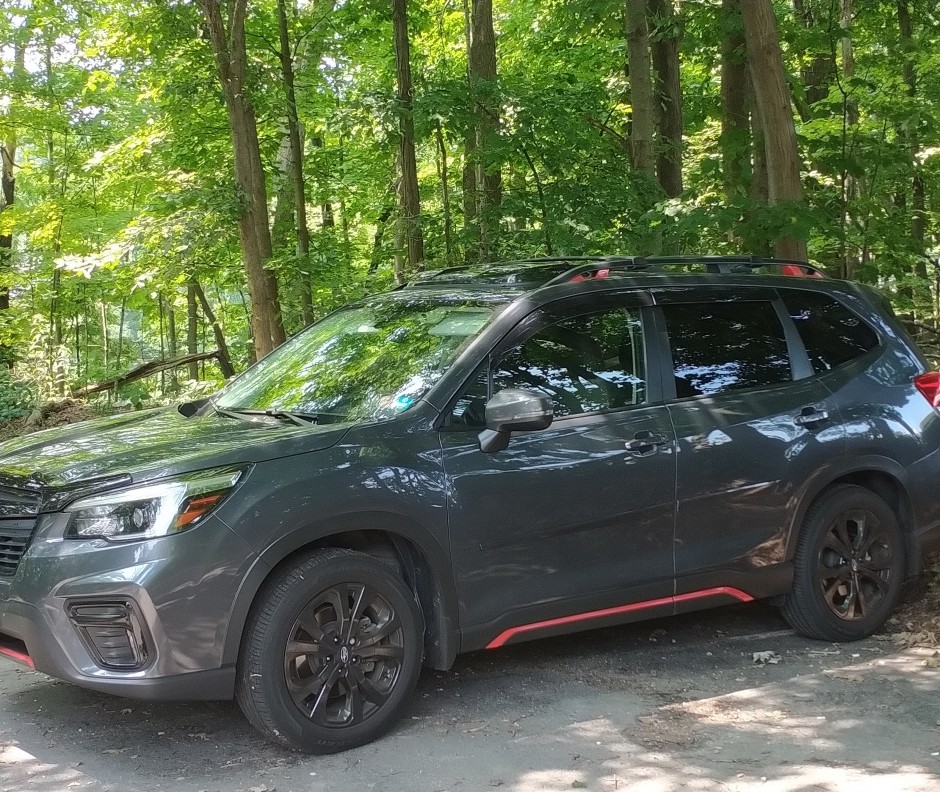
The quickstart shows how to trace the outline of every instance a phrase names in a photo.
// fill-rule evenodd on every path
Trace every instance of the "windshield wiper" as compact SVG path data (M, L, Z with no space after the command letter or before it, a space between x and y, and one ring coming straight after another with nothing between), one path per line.
M317 422L318 418L316 414L279 410L263 410L239 408L224 408L214 407L216 413L224 417L234 418L244 420L256 415L288 421L296 425L305 426Z

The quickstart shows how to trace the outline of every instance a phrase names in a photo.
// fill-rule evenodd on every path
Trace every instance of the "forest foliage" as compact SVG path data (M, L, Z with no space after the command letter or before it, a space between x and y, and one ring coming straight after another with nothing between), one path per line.
M209 392L288 335L350 300L403 281L419 269L518 257L601 254L806 252L829 273L879 285L901 313L925 328L937 326L940 189L940 10L929 0L286 0L3 0L0 10L0 144L4 158L0 213L0 420L28 411L34 403L115 377L144 362L218 349L221 355L127 385L113 398L135 404Z

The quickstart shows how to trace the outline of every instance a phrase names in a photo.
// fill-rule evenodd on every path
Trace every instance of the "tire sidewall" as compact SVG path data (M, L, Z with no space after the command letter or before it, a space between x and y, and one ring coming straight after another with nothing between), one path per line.
M834 635L840 636L842 640L853 640L869 636L881 627L896 607L902 589L905 564L905 545L903 533L896 516L887 503L877 495L861 487L852 486L835 491L821 504L810 520L805 547L798 562L806 568L798 570L797 586L803 586L803 595L808 595L813 603L818 617ZM823 597L815 571L827 536L834 521L844 512L859 510L870 512L885 526L892 554L887 593L873 613L856 621L845 621L832 611Z

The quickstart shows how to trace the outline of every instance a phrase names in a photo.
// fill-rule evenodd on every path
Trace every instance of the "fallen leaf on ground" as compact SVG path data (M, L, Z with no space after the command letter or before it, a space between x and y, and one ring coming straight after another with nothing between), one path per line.
M781 662L781 657L775 651L758 651L753 653L752 663L769 664L777 664Z

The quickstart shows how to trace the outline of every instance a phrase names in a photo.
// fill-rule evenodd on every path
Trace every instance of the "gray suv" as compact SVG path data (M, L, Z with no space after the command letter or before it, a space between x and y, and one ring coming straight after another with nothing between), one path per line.
M828 279L807 264L739 257L609 258L532 260L429 272L410 285L342 308L293 338L204 402L129 414L41 432L0 445L0 652L40 671L97 690L146 699L237 699L249 720L269 738L299 750L324 753L359 746L386 731L403 712L422 665L447 670L459 652L734 602L773 597L796 631L831 642L861 638L880 628L897 603L904 579L919 572L923 554L940 541L940 413L940 383L877 292L858 284Z

